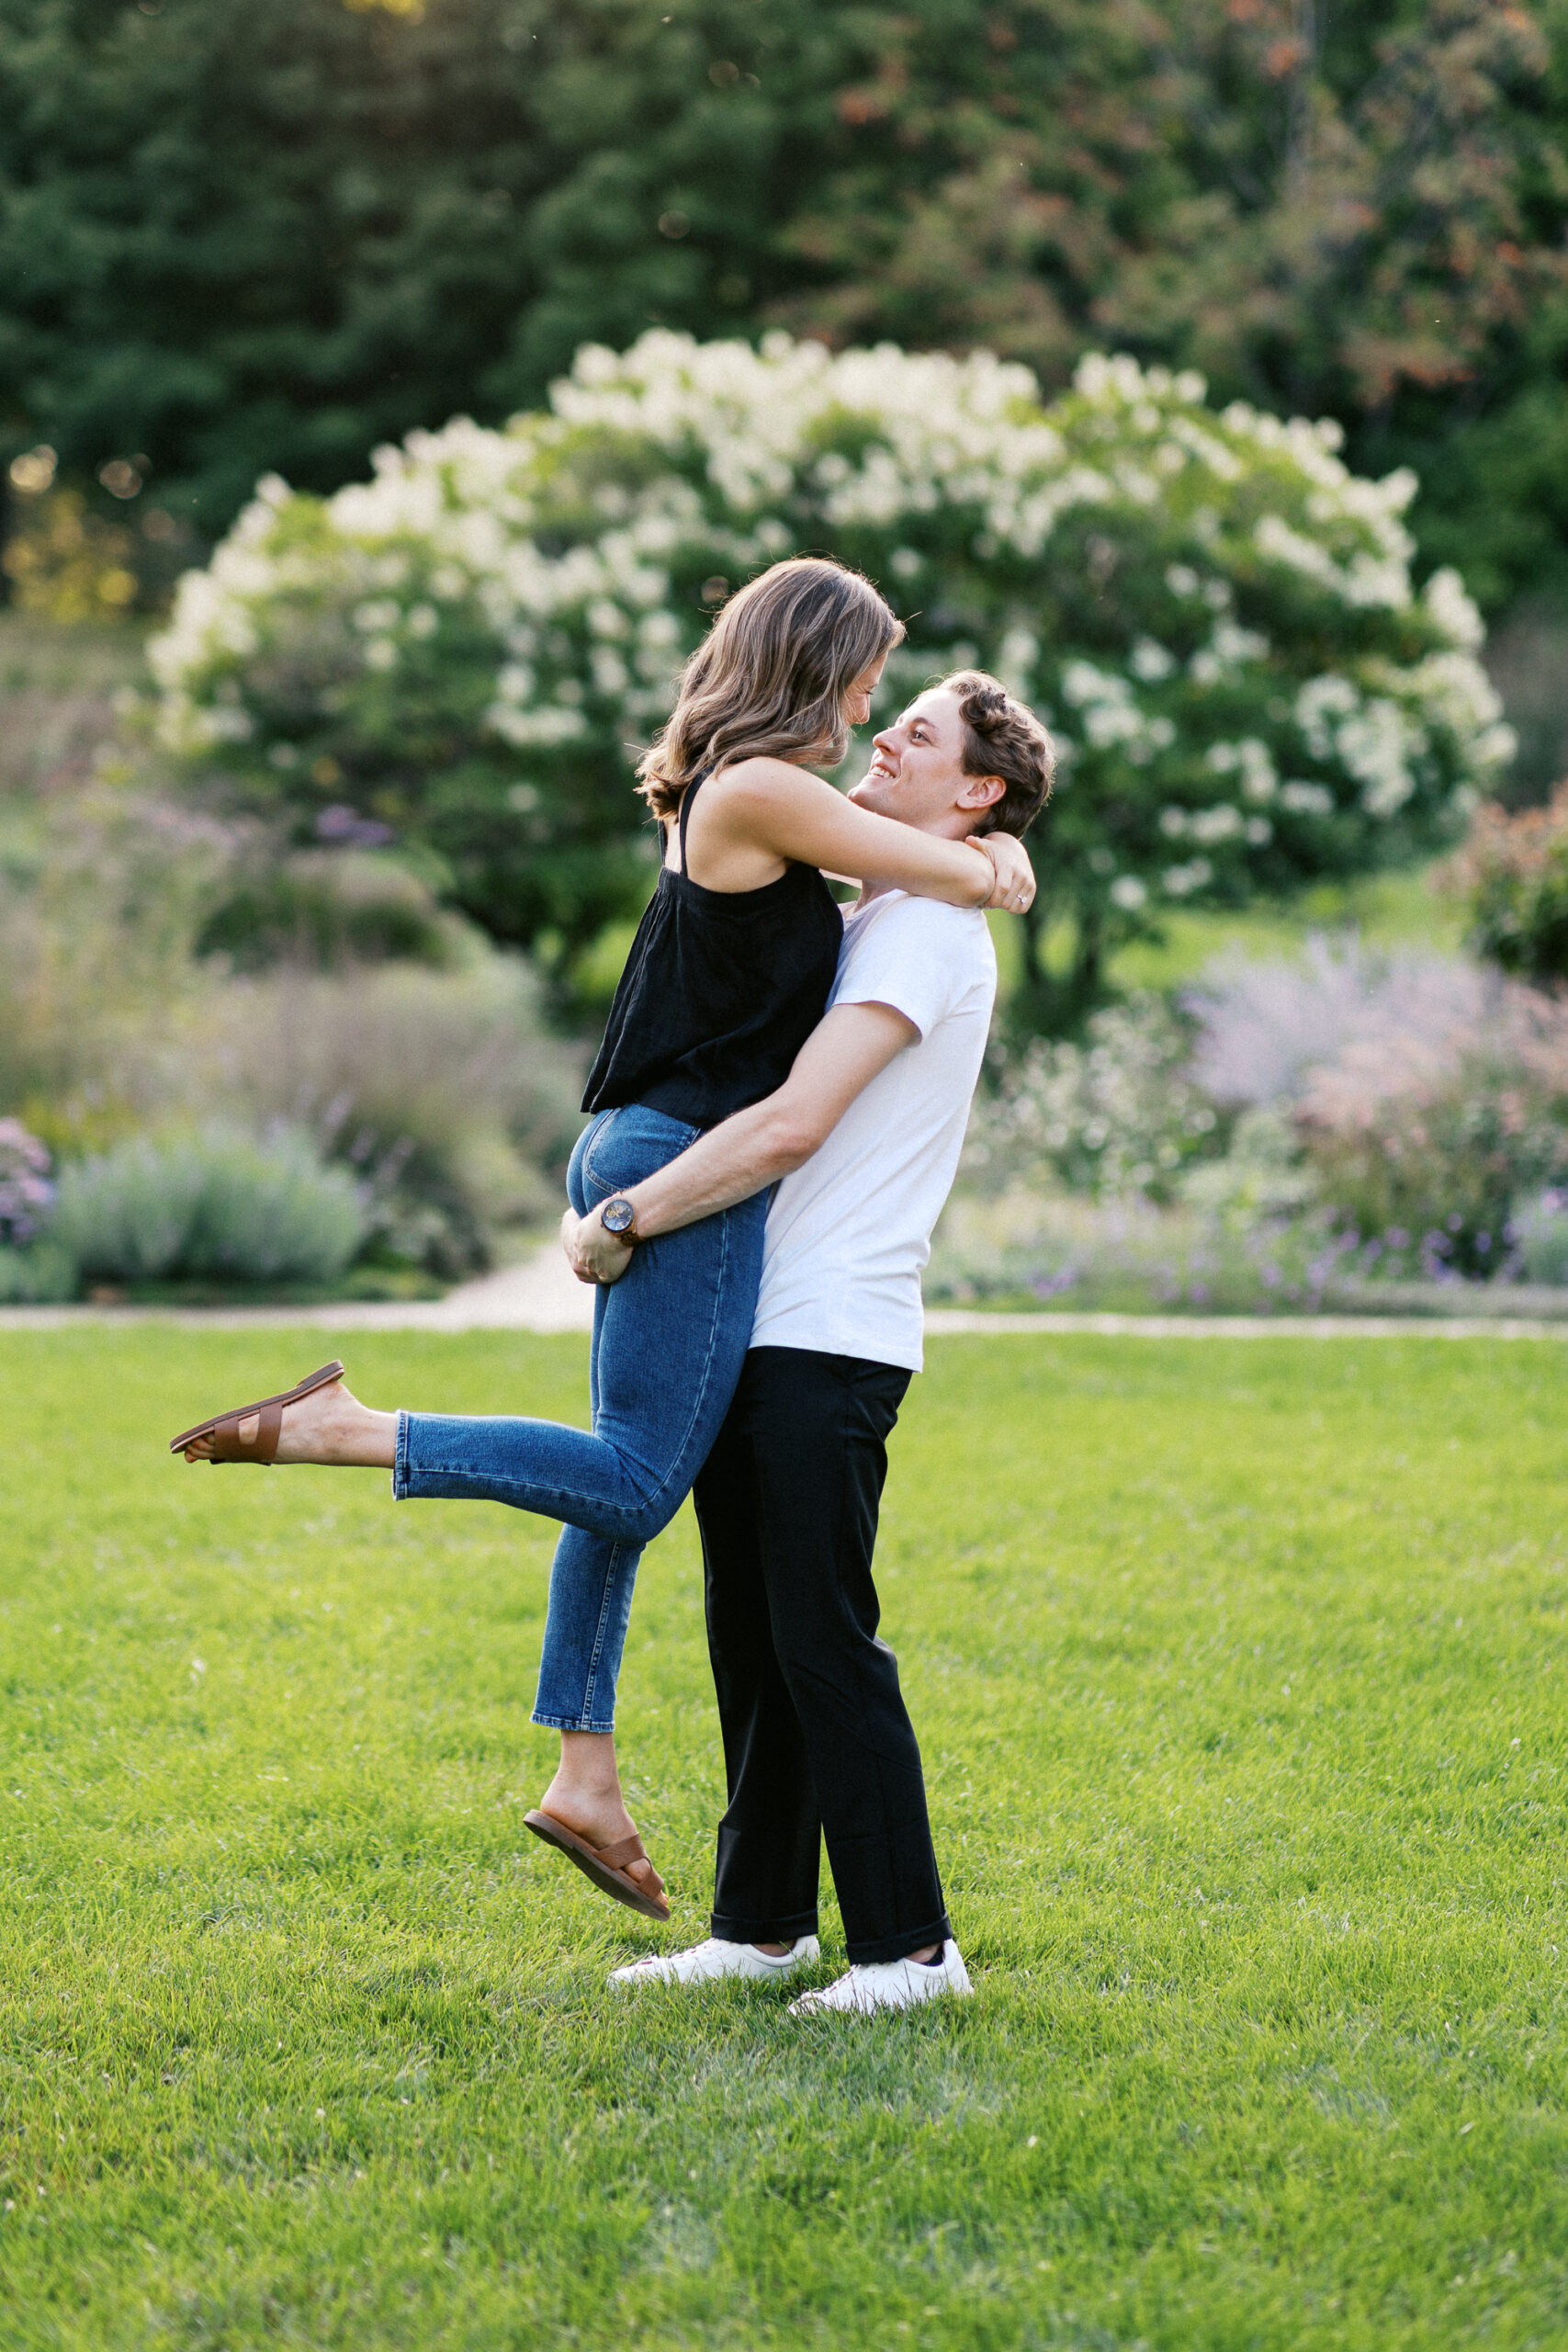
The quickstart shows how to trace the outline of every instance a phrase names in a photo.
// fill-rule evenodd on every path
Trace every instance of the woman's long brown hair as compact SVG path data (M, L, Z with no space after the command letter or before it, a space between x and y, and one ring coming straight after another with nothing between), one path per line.
M724 607L707 638L684 667L673 714L638 764L639 787L655 816L674 815L694 775L713 767L760 755L830 767L843 758L850 740L843 705L853 683L903 638L903 626L868 579L831 560L813 557L781 560L738 592Z

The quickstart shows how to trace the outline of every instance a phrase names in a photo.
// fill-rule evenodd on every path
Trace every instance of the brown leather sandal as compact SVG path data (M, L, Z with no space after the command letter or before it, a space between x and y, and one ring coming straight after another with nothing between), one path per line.
M179 1453L197 1439L210 1435L213 1441L212 1464L245 1462L266 1465L274 1464L281 1428L284 1408L344 1375L344 1364L334 1359L288 1391L209 1419L176 1437L170 1444L171 1453ZM254 1438L246 1443L239 1436L240 1424L255 1416L259 1423Z
M525 1815L525 1826L545 1842L556 1848L601 1890L649 1917L668 1922L671 1911L656 1871L651 1878L656 1892L650 1894L629 1875L626 1864L649 1859L637 1833L603 1848L594 1848L554 1816L535 1809Z

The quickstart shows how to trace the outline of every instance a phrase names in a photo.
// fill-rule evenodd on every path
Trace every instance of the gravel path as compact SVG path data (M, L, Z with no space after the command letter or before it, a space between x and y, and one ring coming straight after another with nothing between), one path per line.
M593 1293L572 1277L554 1238L525 1261L456 1290L438 1301L212 1309L87 1306L0 1308L0 1331L64 1328L80 1323L167 1322L208 1329L259 1327L451 1331L492 1329L586 1333L592 1327ZM1333 1315L1265 1317L1125 1315L1065 1312L1006 1313L933 1307L926 1312L929 1335L1044 1336L1083 1334L1145 1338L1213 1339L1308 1338L1568 1339L1568 1322L1492 1316L1458 1317Z

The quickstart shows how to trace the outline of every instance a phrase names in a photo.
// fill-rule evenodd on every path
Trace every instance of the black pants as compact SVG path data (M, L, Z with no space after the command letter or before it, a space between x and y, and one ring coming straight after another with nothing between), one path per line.
M852 1962L890 1961L945 1939L949 1930L930 1831L919 1749L901 1694L895 1655L876 1635L880 1611L871 1569L889 1436L910 1376L897 1368L817 1351L760 1346L750 1352L736 1397L694 1492L704 1543L708 1638L721 1719L729 1804L718 1831L713 1934L732 1941L788 1941L817 1929L819 1840L824 1832Z

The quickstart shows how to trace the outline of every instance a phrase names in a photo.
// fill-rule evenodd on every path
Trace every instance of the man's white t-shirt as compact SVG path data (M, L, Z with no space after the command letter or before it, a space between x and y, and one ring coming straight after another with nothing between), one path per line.
M924 1363L920 1274L930 1256L930 1239L955 1173L989 1027L998 975L988 928L982 912L891 891L849 911L830 1004L886 1003L904 1015L919 1034L854 1100L817 1154L778 1185L767 1216L763 1271L750 1343L841 1354L919 1371Z

